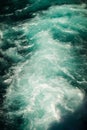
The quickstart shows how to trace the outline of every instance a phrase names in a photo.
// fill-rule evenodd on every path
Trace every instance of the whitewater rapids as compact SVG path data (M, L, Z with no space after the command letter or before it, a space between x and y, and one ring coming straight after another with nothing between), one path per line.
M1 73L2 83L5 87L5 91L3 105L1 109L1 117L3 117L4 126L4 130L65 130L82 130L83 124L81 127L78 123L79 119L84 118L82 112L84 108L82 107L86 99L87 81L86 69L87 65L87 50L86 46L87 40L87 15L86 4L82 4L78 5L74 4L72 5L53 5L46 10L39 11L33 13L33 18L18 22L9 25L5 23L0 24L1 28L0 37L0 52L1 56L0 60L1 64ZM67 118L70 117L70 119Z

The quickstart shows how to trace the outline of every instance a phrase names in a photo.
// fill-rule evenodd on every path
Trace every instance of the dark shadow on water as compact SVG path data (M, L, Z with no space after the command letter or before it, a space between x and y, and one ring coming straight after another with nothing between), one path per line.
M86 99L87 97L85 97L85 99L83 100L86 100L86 101L85 101L84 102L81 108L80 108L76 111L74 111L76 112L70 115L65 116L67 117L62 117L61 121L59 122L61 123L56 122L52 123L49 128L48 130L87 130L87 104L87 99Z

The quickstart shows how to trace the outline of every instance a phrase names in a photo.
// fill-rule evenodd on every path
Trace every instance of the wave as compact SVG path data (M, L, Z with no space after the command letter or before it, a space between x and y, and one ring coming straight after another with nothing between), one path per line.
M45 1L41 0L36 0L38 1L32 0L22 0L21 2L18 0L14 1L16 0L12 0L8 1L10 0L5 1L1 0L0 9L0 18L2 22L2 20L5 21L7 20L8 22L9 20L14 21L23 20L25 19L34 17L33 14L35 12L42 10L48 9L50 6L55 5L70 4L77 4L86 3L86 0L77 0L79 1L75 0L60 0L62 1L58 0L53 0L55 1L51 0L43 0Z
M29 7L30 12L32 12L32 18L25 19L15 22L11 21L11 19L9 16L7 21L0 24L0 57L0 85L1 83L0 94L1 98L0 99L0 123L2 130L67 130L72 130L70 129L79 130L86 130L87 126L86 124L87 118L87 114L86 110L87 102L86 98L87 94L87 68L86 70L87 62L87 13L86 4L74 4L69 0L69 4L62 4L66 2L61 0L62 5L55 5L57 4L61 4L60 1L51 1L53 0L45 1L38 1L37 3L33 0L29 1L25 1L25 3L16 3L20 1L11 1L14 3L14 7L17 6L16 8L12 8L9 13L13 11L11 10L17 11L19 8L23 10L27 4L27 2L31 2L32 6ZM46 7L48 9L43 9ZM8 2L8 1L3 4Z

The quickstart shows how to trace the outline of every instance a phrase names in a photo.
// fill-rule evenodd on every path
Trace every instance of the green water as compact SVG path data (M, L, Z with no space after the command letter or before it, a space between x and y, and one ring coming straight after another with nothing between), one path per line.
M70 130L87 130L84 128L87 128L84 122L84 120L86 121L87 114L85 105L86 103L87 79L87 44L87 13L86 4L77 4L76 5L77 1L73 1L73 5L71 1L67 1L63 5L64 1L56 1L48 0L35 2L34 0L31 0L29 4L33 6L26 7L28 11L32 12L32 18L27 18L26 21L23 15L24 20L14 22L11 18L16 16L13 13L11 17L3 11L3 18L6 18L6 22L0 23L1 30L0 33L0 51L1 59L0 57L1 69L0 73L1 77L1 98L2 96L1 116L0 120L3 120L1 129L8 130ZM17 8L24 8L23 7L22 3L19 7L19 3L16 3L18 1L15 1L15 5L13 7L17 4ZM10 13L13 9L13 12L16 8L12 8L12 10L7 12ZM18 14L19 20L21 15ZM24 7L27 3L27 0L24 5ZM48 9L43 9L46 7Z

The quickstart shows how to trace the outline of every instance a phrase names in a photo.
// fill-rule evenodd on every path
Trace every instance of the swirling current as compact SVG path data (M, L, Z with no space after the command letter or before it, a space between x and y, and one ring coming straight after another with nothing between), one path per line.
M86 0L22 0L0 0L0 130L87 130L87 4Z

